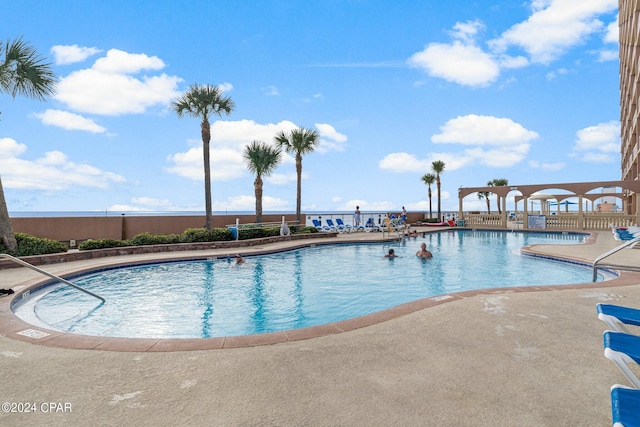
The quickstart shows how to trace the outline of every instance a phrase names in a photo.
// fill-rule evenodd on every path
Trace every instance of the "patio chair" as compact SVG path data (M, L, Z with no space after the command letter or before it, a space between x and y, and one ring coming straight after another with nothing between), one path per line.
M312 221L314 225L318 231L331 231L330 228L321 224L321 220L314 220L316 219L312 220Z
M331 219L327 219L326 221L327 223L328 228L329 226L330 231L337 231L340 233L342 233L346 231L345 227L341 228L335 225Z
M640 408L640 390L630 388L616 384L611 389L612 423L614 427L640 427L640 417L638 413L638 408Z
M338 229L342 228L343 229L348 233L352 232L353 231L357 231L357 228L348 224L344 224L344 223L341 218L336 218L337 225Z
M608 304L604 304L598 303L596 307L599 319L605 322L612 330L627 333L631 333L625 325L629 325L640 326L640 309L626 307Z
M620 332L610 331L604 332L604 345L605 349L604 354L608 359L614 362L635 388L640 389L640 381L630 366L637 370L640 363L640 337Z
M379 227L375 224L374 218L370 217L365 224L364 229L367 232L375 231L379 231Z

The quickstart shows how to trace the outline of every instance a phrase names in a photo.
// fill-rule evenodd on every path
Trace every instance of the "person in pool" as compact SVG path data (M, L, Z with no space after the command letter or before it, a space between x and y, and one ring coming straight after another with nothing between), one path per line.
M388 258L393 258L398 257L395 253L394 249L389 249L388 254L387 254L383 257Z
M238 254L237 256L236 254L236 265L245 263L245 261L242 257L242 256Z
M432 253L428 250L426 248L426 243L422 243L421 246L420 251L419 249L416 253L416 256L423 259L431 258L433 257Z

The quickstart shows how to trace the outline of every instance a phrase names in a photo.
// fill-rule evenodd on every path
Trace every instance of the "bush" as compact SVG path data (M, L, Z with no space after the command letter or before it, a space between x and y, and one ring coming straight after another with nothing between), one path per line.
M239 239L242 240L259 238L275 236L280 236L280 227L268 227L252 228L246 229L241 226L239 232ZM248 227L252 225L247 225Z
M316 227L312 226L307 226L298 230L294 227L291 228L291 233L294 234L302 234L317 233L318 231Z
M180 235L173 234L163 235L155 235L148 233L140 233L127 241L127 244L133 246L142 246L147 245L168 244L179 243L182 241Z
M89 250L110 248L127 246L128 245L127 241L118 240L114 239L98 239L94 240L87 240L79 244L78 249L81 250Z
M67 252L68 249L66 245L58 241L46 238L41 238L22 233L15 233L15 236L18 246L17 252L13 255L17 257L26 256L46 254L59 253ZM2 253L8 253L5 247L0 243L1 248L0 249Z
M191 228L186 230L182 233L180 237L182 242L187 243L202 242L206 242L226 240L232 240L231 230L227 229L223 229L217 228L210 231L204 228Z

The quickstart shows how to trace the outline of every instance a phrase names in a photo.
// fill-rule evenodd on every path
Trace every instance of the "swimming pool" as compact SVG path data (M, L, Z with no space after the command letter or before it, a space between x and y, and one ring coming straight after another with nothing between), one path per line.
M390 243L316 245L306 248L246 258L247 263L236 266L232 259L199 260L150 264L108 270L72 279L75 283L104 297L107 303L99 306L95 299L68 286L49 286L27 302L17 304L14 309L17 315L27 321L62 331L87 335L145 338L203 338L255 334L301 328L343 320L375 312L417 299L475 289L591 282L592 270L572 264L520 256L517 249L530 244L578 244L585 238L584 234L453 230ZM423 241L434 254L434 259L420 260L414 255ZM390 260L382 257L392 247L400 257Z

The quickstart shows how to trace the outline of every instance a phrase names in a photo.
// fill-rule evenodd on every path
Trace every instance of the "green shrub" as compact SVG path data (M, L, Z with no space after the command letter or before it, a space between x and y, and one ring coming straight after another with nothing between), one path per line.
M317 233L318 231L316 227L312 226L307 226L296 230L295 226L290 228L292 234L304 234Z
M168 244L179 243L182 241L180 235L173 234L163 235L155 235L144 232L146 233L141 233L128 240L128 244L132 246L156 245L161 244Z
M87 240L79 244L78 247L79 250L89 250L110 248L128 246L128 243L125 241L113 239L97 239L95 240Z
M212 230L213 237L210 241L229 241L233 240L233 236L231 230L227 228L216 228Z
M204 228L191 228L184 231L180 236L180 240L185 243L202 242L227 241L233 240L231 230L226 228L215 228L210 231Z
M271 227L265 227L246 229L240 226L239 235L239 239L242 240L259 238L275 236L280 236L280 227Z
M19 257L24 256L59 253L67 252L68 249L66 245L58 241L46 238L41 238L23 233L15 233L15 237L18 245L17 252L11 255ZM9 253L4 246L0 242L0 252L5 253Z

